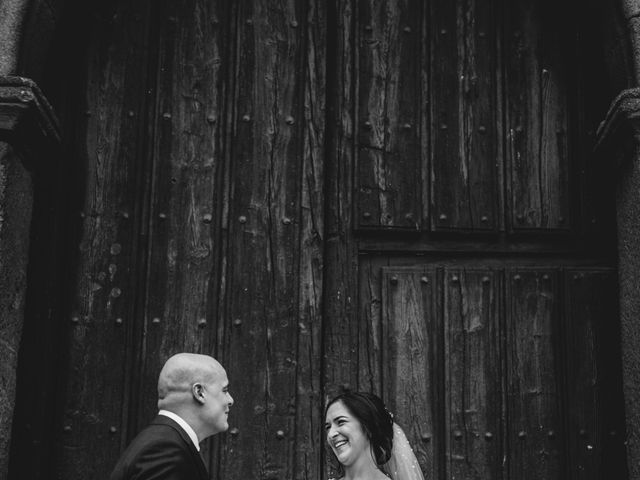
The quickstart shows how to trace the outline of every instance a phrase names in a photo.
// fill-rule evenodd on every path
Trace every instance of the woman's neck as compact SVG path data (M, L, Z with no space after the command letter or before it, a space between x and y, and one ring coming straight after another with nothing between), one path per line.
M358 460L348 467L345 467L343 480L375 480L388 478L370 459L365 457Z

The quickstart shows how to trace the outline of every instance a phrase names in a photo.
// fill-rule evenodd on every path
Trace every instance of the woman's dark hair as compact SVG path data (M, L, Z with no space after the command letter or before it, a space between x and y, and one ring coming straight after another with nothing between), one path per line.
M325 418L329 407L335 403L341 402L346 408L360 423L365 434L370 442L374 458L378 466L385 464L389 459L391 454L393 439L393 417L387 410L382 400L377 396L373 394L365 392L354 392L348 391L335 397L327 403L324 414Z

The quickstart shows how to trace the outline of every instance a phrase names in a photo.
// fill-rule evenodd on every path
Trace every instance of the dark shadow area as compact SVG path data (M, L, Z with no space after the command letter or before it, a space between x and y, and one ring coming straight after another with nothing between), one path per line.
M34 203L31 226L24 325L18 360L17 383L8 479L39 479L52 478L57 470L60 437L69 432L60 413L64 400L68 363L69 335L77 321L70 312L70 300L74 294L75 276L77 269L81 203L84 196L82 181L84 175L77 149L77 119L85 113L76 93L84 90L83 64L88 45L85 40L91 27L91 3L73 2L58 2L60 10L54 13L46 2L34 2L27 18L20 74L35 80L53 107L61 126L62 142L60 148L43 149L33 164Z

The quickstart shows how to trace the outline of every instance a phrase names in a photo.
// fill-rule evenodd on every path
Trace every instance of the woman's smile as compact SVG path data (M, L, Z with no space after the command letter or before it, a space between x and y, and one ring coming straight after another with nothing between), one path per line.
M348 443L346 439L340 439L338 440L334 440L333 445L335 449L338 449Z

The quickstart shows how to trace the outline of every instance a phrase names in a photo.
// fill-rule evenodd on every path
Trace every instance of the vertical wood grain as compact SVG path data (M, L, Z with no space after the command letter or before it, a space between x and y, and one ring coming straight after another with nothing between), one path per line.
M147 24L145 6L143 2L134 6L112 5L95 12L90 35L86 71L87 79L84 112L79 112L78 127L81 192L82 210L76 213L81 228L77 268L72 278L75 295L71 302L70 318L64 320L69 333L68 371L64 391L64 413L59 434L59 474L61 478L99 478L112 469L116 458L128 439L129 392L128 373L135 368L130 352L136 327L135 308L139 293L134 272L141 266L138 240L144 178L140 146L144 144L143 126L145 105L145 84L144 67L147 61L144 46Z
M601 295L603 285L590 275L586 278L584 273L579 271L568 271L564 281L567 294L566 303L568 307L567 324L567 365L568 425L569 455L573 458L570 462L570 479L592 479L597 478L601 462L603 430L601 411L598 404L601 400L599 379L601 374L597 360L598 352L599 322L603 307L608 299L599 295L594 296L597 289Z
M569 115L571 75L571 64L575 55L570 40L571 25L564 13L564 7L555 8L548 2L518 1L506 3L505 48L505 63L507 127L508 220L510 228L514 231L538 230L559 231L568 230L572 221L570 209L570 134Z
M559 322L558 271L550 269L506 269L506 290L507 308L506 331L506 384L508 425L507 430L507 440L508 477L526 480L539 478L556 479L565 478L564 466L564 436L562 414L561 326Z
M574 117L576 121L574 148L574 165L581 170L575 176L582 180L580 192L573 200L580 206L580 236L596 249L615 250L615 240L611 234L616 231L615 196L610 194L614 190L616 171L605 162L598 161L594 149L596 141L596 133L600 122L604 119L614 93L604 94L605 86L609 84L607 69L603 64L610 61L610 54L601 36L593 33L600 32L604 5L598 2L588 2L575 18L576 30L577 66L576 71L576 96L580 99L588 99L588 101L576 101Z
M437 231L497 231L501 224L499 208L502 160L499 147L501 140L501 107L499 97L499 29L496 23L500 13L497 1L483 2L473 0L460 0L449 2L433 2L431 9L432 13L431 44L432 51L431 74L431 136L432 140L431 171L432 212L431 219L432 228Z
M358 113L357 225L361 227L420 229L421 221L420 173L422 164L420 138L422 115L421 80L423 55L421 2L410 0L379 1L371 0L358 3L357 42L358 67Z
M324 23L321 5L314 2L277 2L256 1L233 5L234 62L231 77L233 92L230 108L229 175L228 243L224 254L228 267L225 323L229 326L228 351L229 375L238 397L246 400L237 405L220 475L226 478L304 478L317 476L319 448L311 433L318 426L319 386L309 373L319 360L318 298L321 293L322 201L319 192L323 191L322 177L324 60L322 41L317 28Z
M371 256L361 256L358 270L359 276L358 311L355 334L355 342L351 342L350 354L355 359L355 369L357 373L357 382L350 388L369 392L382 396L382 375L383 335L382 330L384 311L383 313L384 292L380 287L383 281L384 269L389 263L388 259Z
M440 360L442 340L441 318L438 314L437 281L435 269L425 268L406 268L388 267L383 269L381 285L382 289L383 379L383 388L387 405L394 414L394 419L403 429L414 450L426 478L441 478L444 468L440 452L443 443L438 401L442 394L438 371L442 367Z
M156 50L157 59L149 71L154 103L149 107L148 131L152 139L149 145L149 200L143 225L148 235L145 250L147 266L144 272L145 296L139 307L143 331L138 389L138 429L142 428L156 412L155 403L157 376L167 358L180 351L196 352L214 356L225 364L219 344L220 314L219 306L224 274L220 253L222 246L221 225L222 221L224 160L222 144L227 70L229 62L228 33L228 12L216 2L186 0L179 2L155 2L154 7L156 21L150 37L151 48ZM216 471L219 458L209 442L203 444L203 456L211 471Z
M615 276L612 271L576 268L566 270L564 278L565 292L567 355L567 413L570 479L583 480L601 478L601 472L605 471L614 478L627 478L624 457L622 409L620 380L619 349L617 342L619 331L617 301L615 289Z
M326 400L341 392L344 387L357 388L359 372L357 356L352 353L354 341L358 336L358 274L359 270L357 244L353 234L354 210L353 203L357 197L353 189L354 183L355 114L354 110L356 77L353 24L355 20L355 2L351 0L336 0L328 3L330 7L327 26L327 49L333 53L327 56L327 91L336 93L327 95L327 154L325 167L326 197L324 272L325 280L323 318L323 392Z
M501 283L499 274L490 270L478 270L451 268L446 270L444 280L444 305L445 411L445 437L447 456L447 476L452 479L463 478L473 479L490 478L500 478L502 474L503 443L502 378L501 325L499 313Z
M324 293L325 209L326 106L327 14L325 2L309 1L305 12L301 12L301 23L307 27L304 33L305 58L298 76L304 78L304 109L302 133L303 144L302 153L303 162L299 188L301 192L300 206L297 214L300 220L299 242L297 246L299 259L296 275L298 284L298 321L295 357L296 374L295 385L295 433L291 432L294 451L293 471L290 478L311 480L322 477L321 457L324 445L323 438L317 433L323 431L321 386L322 378L319 371L322 364L321 347L324 322L322 314L322 301ZM297 162L296 156L292 156L290 161Z
M198 0L185 0L178 2L155 2L158 21L157 39L158 58L153 75L155 87L154 104L150 112L149 130L154 138L149 153L151 160L149 171L150 204L144 227L148 229L147 260L144 302L141 319L144 323L142 388L140 397L141 427L155 411L156 405L148 400L156 395L156 377L168 357L183 350L217 356L215 337L217 330L217 305L223 272L219 260L222 189L223 156L221 150L221 121L225 91L223 64L228 64L228 53L223 42L224 11L215 3Z

